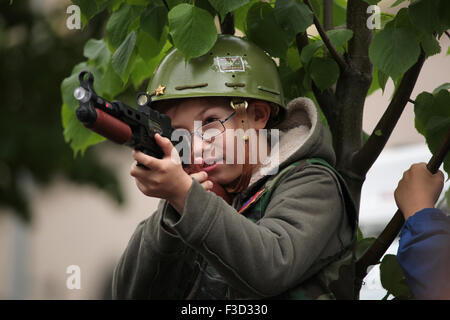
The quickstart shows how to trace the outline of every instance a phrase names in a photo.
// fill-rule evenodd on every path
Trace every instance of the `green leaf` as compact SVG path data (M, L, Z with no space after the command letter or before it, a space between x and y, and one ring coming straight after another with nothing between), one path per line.
M353 31L346 29L338 29L334 30L330 30L326 32L327 36L329 37L330 41L335 48L340 48L344 46L353 36ZM317 40L310 43L303 48L301 55L301 61L305 64L309 62L314 55L317 50L326 46L322 40Z
M126 0L127 3L131 5L144 6L148 4L148 0Z
M411 3L408 9L409 14L411 21L415 27L427 33L431 34L440 30L441 28L441 24L439 18L439 4L440 0L416 0Z
M289 101L297 97L301 96L305 96L305 90L303 85L306 74L305 70L302 68L298 70L293 71L292 69L287 66L282 59L280 62L280 67L278 68L280 76L280 78L286 98Z
M102 78L98 79L101 87L101 95L107 99L112 100L121 92L125 89L125 87L121 79L118 75L114 70L112 63L109 63Z
M255 2L249 10L247 14L247 36L251 42L252 41L268 52L271 55L275 57L285 57L289 44L289 37L277 22L275 18L274 11L270 4L263 2Z
M274 14L276 19L278 23L283 29L287 33L288 33L292 39L297 33L304 32L313 22L313 14L307 5L302 2L299 2L295 0L279 0L275 2Z
M375 35L369 49L369 57L373 64L387 75L395 79L400 76L410 68L417 61L420 54L420 48L416 34L408 29L404 28L385 28Z
M195 0L193 4L198 7L207 11L211 14L211 16L215 17L217 15L217 11L212 6L208 0Z
M302 64L298 50L296 46L292 46L288 49L286 58L288 66L293 70L295 70L299 69L302 65Z
M336 82L339 77L339 67L333 59L329 57L324 58L320 58L314 57L311 61L309 67L310 75L312 79L318 88L322 90L328 88Z
M405 1L407 0L398 0L390 6L392 7L390 8L398 6L400 4Z
M380 267L380 278L382 286L396 298L401 299L408 299L412 298L412 294L407 284L402 270L399 264L395 255L390 254L386 254L383 258Z
M121 45L128 34L128 29L131 24L136 16L136 11L129 5L125 3L120 8L120 9L113 13L109 19L106 26L106 32L109 42L113 48L117 48Z
M147 7L142 14L140 18L140 28L151 36L156 40L159 41L163 32L164 28L168 22L168 12L164 5L157 5L151 2Z
M382 0L363 0L370 5L376 5Z
M335 48L342 47L353 37L353 31L348 29L337 29L335 30L330 30L326 32L327 35Z
M157 41L147 33L141 30L140 29L137 38L136 45L138 49L138 52L142 59L147 62L152 59L160 53L167 40L168 28L165 28L162 35L160 40Z
M442 32L449 29L450 27L450 1L446 0L440 0L440 2L438 8L440 25L440 29L439 32Z
M445 83L441 85L435 89L434 89L432 94L435 95L441 90L449 90L450 88L450 83Z
M70 146L74 152L74 156L75 158L79 151L83 155L87 148L100 142L105 140L105 138L84 127L81 123L76 117L74 111L69 108L66 104L63 104L62 109L62 120L65 125L63 133L66 142L70 142Z
M414 106L415 118L415 125L417 130L425 137L427 145L432 153L436 151L442 141L450 129L450 92L445 89L436 89L434 95L427 92L423 92L416 98ZM449 175L450 171L450 154L448 154L444 160L444 169ZM444 85L440 87L446 87Z
M139 57L137 57L134 62L131 73L131 78L134 88L137 89L142 82L147 78L151 76L153 70L151 70L143 59Z
M253 5L255 3L259 1L260 0L250 0L247 4L234 11L234 15L235 27L244 33L246 33L246 22L248 11Z
M107 5L107 0L95 0L97 1L89 0L72 0L72 3L79 6L82 14L86 20L86 22L93 18L96 15L105 9Z
M212 16L205 10L189 4L180 4L170 10L168 16L170 33L173 39L175 47L177 47L184 55L186 60L200 56L206 53L212 48L216 41L217 37L217 30Z
M415 100L414 108L415 116L415 126L418 132L425 136L425 128L429 118L429 113L431 112L432 106L434 102L434 98L433 95L427 92L423 92L417 96Z
M441 48L438 41L436 39L433 35L426 34L428 35L424 35L421 41L421 44L424 51L427 57L437 54L441 52Z
M250 1L248 0L209 0L209 1L212 6L220 15L222 20L223 20L228 12L231 12L245 5Z
M381 88L383 93L387 82L389 78L387 75L380 70L378 70L377 75L378 80L380 87Z
M74 67L71 76L63 80L61 87L61 91L63 99L63 104L61 114L63 127L64 129L63 134L66 142L70 143L71 148L74 152L74 156L76 156L78 152L85 153L86 148L99 142L104 140L104 138L96 134L83 126L81 122L76 117L75 110L78 106L78 102L73 95L74 90L80 85L78 78L79 73L82 71L89 71L93 73L95 79L100 79L102 75L98 68L94 68L84 63L80 63ZM102 93L98 89L99 85L99 81L94 81L94 89L100 94Z
M367 97L379 89L380 89L380 85L378 75L378 69L375 67L374 66L372 80L371 85L367 93ZM364 136L363 137L363 143L364 141ZM364 133L362 134L364 135Z
M136 41L136 31L132 31L126 38L120 46L113 55L111 60L112 66L116 72L120 77L124 83L127 81L129 75L128 71L128 67L135 47Z
M163 46L158 55L148 60L143 59L136 59L131 74L132 82L136 90L141 85L144 80L151 77L156 67L162 59L166 54L168 50L172 47L169 41L166 41L165 45Z
M93 61L99 66L105 67L108 64L111 54L108 47L106 43L103 39L95 40L97 39L90 39L85 45L83 53L85 57Z
M301 56L301 61L305 64L307 64L311 59L314 55L316 51L324 45L323 41L321 40L317 40L315 41L310 43L302 49Z

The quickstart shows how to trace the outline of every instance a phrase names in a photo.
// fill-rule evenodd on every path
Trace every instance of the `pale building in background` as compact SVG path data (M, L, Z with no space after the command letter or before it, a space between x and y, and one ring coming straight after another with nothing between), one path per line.
M48 188L30 188L33 217L31 225L24 225L8 210L0 209L0 299L100 299L108 297L110 278L113 269L138 223L149 216L155 210L159 199L149 198L140 193L129 173L132 162L131 150L107 142L97 148L105 162L117 171L125 193L126 201L124 207L117 207L102 191L89 187L75 185L59 178ZM424 143L424 138L415 131L414 124L413 104L408 104L385 149L368 176L362 194L360 219L362 232L377 233L383 228L395 211L393 192L402 174L413 162L428 161L430 155ZM450 58L445 56L450 43L448 37L442 37L440 42L442 49L441 54L429 58L425 63L411 98L413 99L424 90L431 92L442 83L449 82ZM390 80L383 95L380 90L371 95L366 102L363 127L366 132L370 133L385 110L394 88ZM81 271L81 289L68 289L66 283L69 276L66 271L70 265L79 266ZM362 298L381 298L384 294L377 282L376 276L369 274L370 281L363 290L373 290L373 294L362 294Z

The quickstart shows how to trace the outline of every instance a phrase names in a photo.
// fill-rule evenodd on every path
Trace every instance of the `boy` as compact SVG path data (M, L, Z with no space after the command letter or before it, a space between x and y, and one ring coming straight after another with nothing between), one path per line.
M134 153L134 159L151 169L145 170L133 165L131 171L138 187L144 194L162 199L155 213L139 224L115 270L113 282L113 298L188 299L293 298L300 299L353 299L353 246L355 238L355 210L346 197L345 185L329 164L334 164L335 158L329 133L322 124L315 106L308 98L297 98L285 106L282 89L275 63L264 51L249 42L237 37L222 35L208 55L185 62L181 52L173 50L163 60L148 85L157 109L171 116L173 127L193 133L193 160L200 154L201 159L192 166L190 175L184 171L181 165L172 160L174 148L168 138L154 137L165 153L164 159L155 159L139 152ZM272 148L269 158L250 163L250 139L244 137L246 153L244 162L223 160L236 159L238 154L229 155L237 139L227 132L240 129L257 131L264 128L279 130L279 142ZM215 185L221 185L228 191L229 203L209 190ZM222 151L211 155L211 147L221 141Z

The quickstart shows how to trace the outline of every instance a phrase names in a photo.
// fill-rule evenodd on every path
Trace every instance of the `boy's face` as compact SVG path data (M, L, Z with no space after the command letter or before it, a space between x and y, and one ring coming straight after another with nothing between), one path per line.
M235 136L227 137L226 133L217 136L211 141L205 141L193 134L192 147L192 152L203 160L201 164L195 164L190 166L190 171L195 172L203 170L207 172L209 180L225 186L240 177L244 166L236 161L237 155L234 149L234 160L227 159L226 154L227 145L234 145ZM185 129L191 133L200 126L215 120L225 120L234 110L230 107L228 99L220 98L190 98L177 100L166 109L162 111L171 118L173 129ZM239 122L235 114L223 124L226 130L239 128ZM212 161L221 163L211 164ZM196 163L200 162L197 156Z

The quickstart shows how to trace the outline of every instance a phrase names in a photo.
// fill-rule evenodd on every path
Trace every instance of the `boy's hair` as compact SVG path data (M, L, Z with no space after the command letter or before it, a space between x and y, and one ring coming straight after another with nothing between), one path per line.
M255 99L245 99L249 104L253 101L260 101L269 104L270 108L270 116L266 124L265 129L274 128L282 119L285 111L276 104L271 102ZM174 99L171 99L155 101L152 105L154 109L161 113L165 113L168 109L186 99L187 98L178 98ZM231 108L230 103L233 98L227 97L204 97L200 98L215 102L219 101Z

